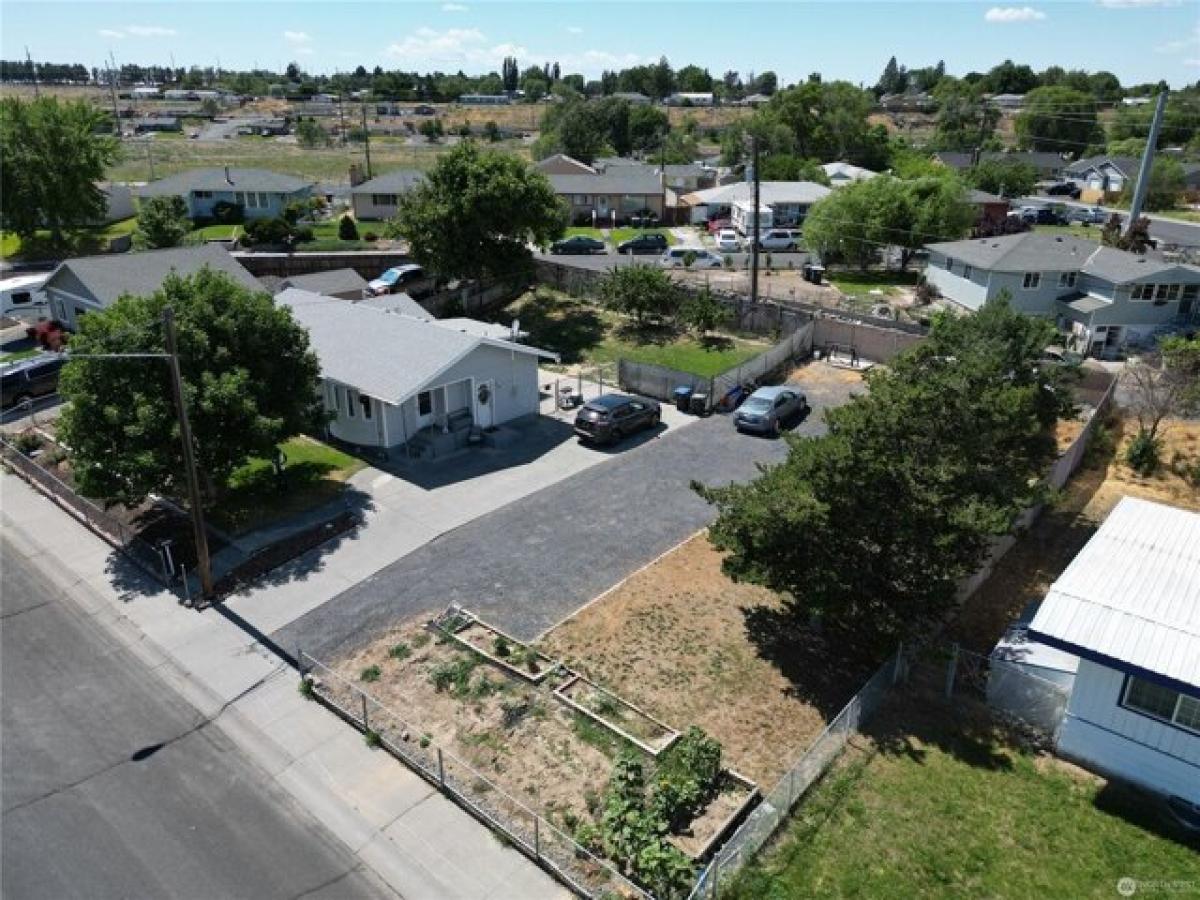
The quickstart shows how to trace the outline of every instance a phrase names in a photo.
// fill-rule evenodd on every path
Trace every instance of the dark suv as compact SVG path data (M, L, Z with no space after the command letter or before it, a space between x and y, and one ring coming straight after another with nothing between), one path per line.
M647 233L638 235L620 243L617 248L618 254L648 254L659 255L668 248L667 238L662 233Z
M613 443L638 430L657 426L661 416L660 404L653 400L618 394L605 394L588 403L580 409L575 419L574 430L583 440L596 443Z
M30 399L55 393L57 391L60 372L66 358L57 354L46 353L12 363L0 370L0 406L7 408Z

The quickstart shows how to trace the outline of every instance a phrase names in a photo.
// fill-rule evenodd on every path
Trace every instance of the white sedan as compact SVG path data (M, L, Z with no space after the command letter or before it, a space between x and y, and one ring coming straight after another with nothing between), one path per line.
M716 234L715 241L718 250L729 252L736 252L741 250L741 242L737 232L733 229L722 229Z
M667 267L708 268L722 268L724 264L722 258L715 253L700 247L672 247L659 258L660 265Z

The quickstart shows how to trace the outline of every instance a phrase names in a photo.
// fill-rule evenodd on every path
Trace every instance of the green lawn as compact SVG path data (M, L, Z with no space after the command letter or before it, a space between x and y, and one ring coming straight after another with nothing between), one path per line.
M189 234L196 240L231 240L241 233L242 225L213 224L196 228Z
M896 272L892 271L880 272L836 271L827 275L828 279L834 286L847 295L878 296L869 294L873 290L882 290L884 296L891 296L897 293L897 287L911 287L915 285L919 276L916 271Z
M30 240L24 241L13 233L0 231L0 256L7 258L39 259L62 256L64 252L78 254L97 253L105 250L110 239L130 234L136 229L136 217L132 217L109 224L66 235L66 246L57 247L51 243L49 231L41 230Z
M825 778L802 804L773 851L744 869L722 900L789 900L796 897L864 897L1113 898L1118 877L1163 881L1200 879L1200 860L1165 820L1147 821L1145 798L1034 756L999 739L989 728L935 720L920 727L916 736L907 729L887 735L882 752L853 762Z
M644 233L660 233L666 237L668 244L675 244L674 237L668 229L655 228L643 229L624 227L613 229L605 229L586 227L568 227L565 233L565 237L581 235L609 242L614 246L624 241Z
M767 345L744 341L734 338L713 338L703 342L690 335L664 338L651 332L651 340L639 340L622 330L620 338L614 332L592 349L586 358L588 363L602 365L613 363L622 358L633 361L664 366L704 377L715 376L744 362L767 349Z
M333 499L343 490L345 480L365 466L365 462L317 440L300 435L281 445L287 460L282 478L276 480L270 460L254 459L233 473L229 481L228 491L209 515L216 527L235 534L241 534L279 521L321 505Z
M0 352L0 364L11 363L34 356L41 352L40 348L36 346L21 350L9 352Z

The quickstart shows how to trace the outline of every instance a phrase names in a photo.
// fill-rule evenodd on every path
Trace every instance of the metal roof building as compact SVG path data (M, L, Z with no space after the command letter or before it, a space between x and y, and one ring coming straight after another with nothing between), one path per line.
M1033 638L1086 659L1186 689L1200 689L1200 514L1125 496L1052 587L1028 628Z

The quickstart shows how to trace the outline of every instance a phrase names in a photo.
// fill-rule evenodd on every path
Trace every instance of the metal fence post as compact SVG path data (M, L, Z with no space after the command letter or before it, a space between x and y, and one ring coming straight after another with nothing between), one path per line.
M952 651L951 658L947 667L945 687L944 693L946 698L950 699L953 695L959 652L959 645L955 642L952 646Z
M360 691L360 696L362 712L363 725L365 730L369 730L367 698L366 694Z
M534 820L534 842L535 858L540 861L540 816L535 815Z
M720 856L719 854L714 857L710 870L710 889L709 896L714 899L718 896L719 886L720 862Z
M181 575L185 596L185 605L189 608L193 607L193 601L190 592L190 586L188 574L186 566L181 564Z
M444 771L443 754L442 748L438 747L437 750L438 777L440 787L444 790L446 786Z

